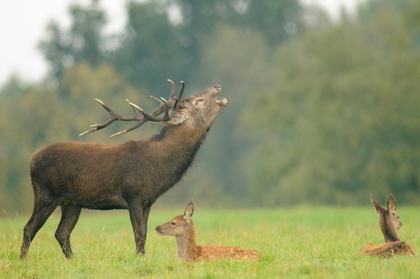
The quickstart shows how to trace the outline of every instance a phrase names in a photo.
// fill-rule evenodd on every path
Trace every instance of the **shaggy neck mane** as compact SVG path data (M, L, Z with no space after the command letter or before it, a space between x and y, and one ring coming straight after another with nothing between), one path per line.
M172 150L176 147L177 148L186 148L197 151L206 137L207 132L197 128L193 128L188 125L184 124L177 125L169 125L163 128L161 132L150 139L156 144L161 144L160 148L166 148Z
M186 125L180 124L181 125L167 126L161 131L161 133L151 138L150 143L151 151L152 153L150 157L154 165L158 172L162 172L160 176L163 186L163 191L165 191L180 180L192 164L197 153L206 136L201 130L193 129ZM169 168L167 164L161 162L171 162Z

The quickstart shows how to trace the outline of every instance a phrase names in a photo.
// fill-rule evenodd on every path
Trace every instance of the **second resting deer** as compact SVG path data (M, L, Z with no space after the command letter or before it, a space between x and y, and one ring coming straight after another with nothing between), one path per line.
M375 209L377 213L381 230L384 236L385 243L377 245L373 245L372 243L368 243L359 250L356 255L364 254L369 256L374 255L383 258L388 258L398 254L409 255L414 255L413 249L408 244L401 240L398 236L397 231L402 225L401 221L399 221L399 216L396 212L396 202L392 194L388 197L387 209L382 208L382 206L370 195L371 202Z
M251 259L259 257L259 252L255 250L239 248L240 247L230 247L210 244L202 245L196 245L196 237L195 228L191 217L194 212L194 204L192 200L188 203L183 215L179 215L167 222L155 228L158 234L161 235L175 236L178 250L178 256L183 259L190 262L200 260L219 259L229 257L239 259Z

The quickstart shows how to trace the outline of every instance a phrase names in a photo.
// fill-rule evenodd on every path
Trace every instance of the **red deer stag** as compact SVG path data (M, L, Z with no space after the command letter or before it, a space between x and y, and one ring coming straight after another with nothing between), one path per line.
M384 236L385 244L374 245L371 243L366 244L362 249L358 251L356 255L364 254L367 255L375 255L382 258L388 258L398 254L414 255L413 249L406 243L400 240L397 234L397 231L402 225L401 221L399 221L399 216L396 212L396 202L392 194L388 197L387 209L382 208L380 204L370 195L371 202L375 209L377 213L381 230Z
M176 216L171 220L155 228L156 232L160 235L175 236L177 245L178 256L183 259L190 262L198 260L218 259L228 257L239 259L251 259L256 258L260 255L258 251L236 247L230 247L210 244L202 245L196 245L196 238L195 227L191 218L194 212L194 204L192 200L188 204L183 215Z
M128 121L138 121L135 125L114 135L126 133L139 127L147 121L160 122L167 125L159 133L147 140L129 141L121 144L111 145L77 142L58 142L43 147L36 151L30 163L30 171L34 194L34 207L32 215L24 229L20 258L25 258L32 240L56 207L61 206L62 216L55 235L65 256L71 259L70 235L78 220L82 208L103 210L118 209L128 209L133 230L137 254L144 254L148 218L150 210L156 199L178 182L190 166L206 135L221 110L227 103L227 99L217 100L221 90L221 85L214 85L192 96L182 99L185 85L182 81L182 87L177 97L175 97L175 84L169 79L171 86L171 92L168 100L151 97L160 103L159 107L149 114L136 105L127 100L134 110L134 116L124 116L117 114L101 101L97 100L111 115L110 120L102 124L91 125L93 128L81 134L82 135L102 129L117 120Z

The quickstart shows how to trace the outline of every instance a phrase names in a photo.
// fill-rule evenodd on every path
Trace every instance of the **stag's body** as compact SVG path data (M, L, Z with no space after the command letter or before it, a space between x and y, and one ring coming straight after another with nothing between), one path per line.
M405 255L414 255L413 249L408 244L401 240L398 236L397 231L403 224L399 221L399 216L396 212L396 203L393 195L390 195L387 204L387 209L382 208L382 206L370 195L372 205L374 206L378 216L380 226L384 237L385 243L377 245L373 245L372 243L368 243L359 250L356 255L364 254L366 255L373 256L374 255L383 258L388 258L398 254Z
M168 104L162 102L166 109L165 116L154 121L164 120L167 125L160 133L147 140L131 141L115 145L75 142L59 142L40 148L33 156L30 167L31 177L35 197L33 214L25 227L21 253L21 258L25 257L34 236L57 206L61 205L62 217L55 235L66 257L71 259L70 235L79 217L82 208L105 210L116 209L128 209L133 229L137 253L144 253L149 212L156 199L179 181L191 164L208 131L221 109L227 103L226 99L220 101L216 99L220 92L220 86L214 86L187 98L173 100L173 114L168 118ZM127 120L118 115L112 121L99 125L93 125L91 132L107 126L115 120ZM148 121L136 114L131 120ZM144 114L144 118L152 118L156 116L146 114L139 108L132 104ZM113 118L116 114L101 102L110 113ZM160 109L153 111L156 115L164 111ZM136 128L142 124L133 126Z
M105 209L128 209L130 199L140 199L143 206L151 204L164 192L179 181L190 165L200 145L204 139L202 134L201 138L193 139L195 131L185 131L180 134L178 127L166 126L159 136L143 141L129 141L122 144L110 145L76 142L61 142L48 145L38 150L34 155L31 162L31 176L34 187L39 185L39 192L45 191L52 192L56 196L61 196L62 201L67 201L78 205L83 208L107 210ZM81 185L91 185L89 192ZM50 185L44 191L45 185Z
M211 244L201 245L196 245L196 236L195 227L191 218L194 211L194 205L192 201L190 201L183 215L178 215L168 222L161 225L155 228L158 234L162 235L175 236L177 245L178 256L183 259L190 262L195 261L214 260L229 257L239 259L253 259L259 257L259 252L255 250L245 249L238 247L231 247Z

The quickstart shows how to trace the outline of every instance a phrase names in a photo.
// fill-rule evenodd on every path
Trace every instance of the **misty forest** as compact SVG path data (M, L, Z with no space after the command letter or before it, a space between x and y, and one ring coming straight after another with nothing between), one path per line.
M303 4L298 0L219 0L205 1L183 0L156 0L126 3L127 23L122 31L110 34L104 31L109 18L98 0L93 0L87 5L74 4L67 8L72 22L65 28L62 22L51 20L38 44L38 49L48 63L49 73L41 81L29 82L22 76L12 75L0 89L0 150L0 215L12 215L31 212L33 205L33 195L29 173L30 157L39 147L58 141L76 141L114 143L147 138L159 132L163 125L149 122L131 133L109 138L113 134L134 124L119 121L98 132L79 137L92 124L105 122L109 116L94 99L98 97L120 114L133 114L126 98L150 112L157 104L148 96L169 97L171 79L179 86L181 80L186 82L186 97L217 83L223 87L221 97L229 99L229 103L216 120L192 167L180 183L159 199L157 205L183 205L192 198L203 206L224 207L273 207L307 205L323 205L336 206L369 205L369 193L382 201L392 193L402 205L420 205L420 93L420 0L368 0L359 4L353 13L342 10L339 18L333 19L319 6Z

